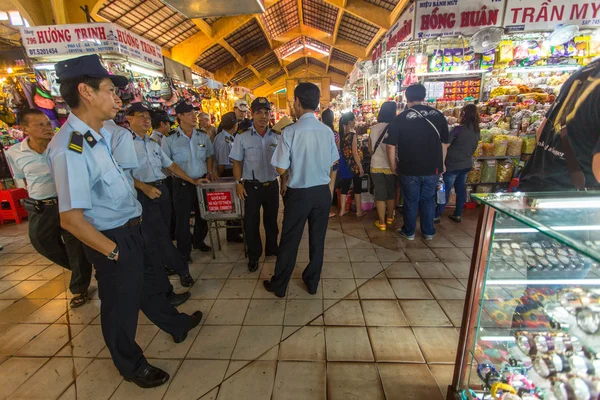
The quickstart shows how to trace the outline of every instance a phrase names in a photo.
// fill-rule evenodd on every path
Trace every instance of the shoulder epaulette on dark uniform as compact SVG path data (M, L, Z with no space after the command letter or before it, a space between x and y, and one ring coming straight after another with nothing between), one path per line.
M80 154L83 152L83 145L84 137L81 133L77 131L72 131L68 147L71 150Z
M171 130L163 136L168 137L172 135L177 133L177 129L173 129Z
M97 143L96 139L94 137L91 133L90 131L87 131L85 135L83 135L89 145L93 148Z

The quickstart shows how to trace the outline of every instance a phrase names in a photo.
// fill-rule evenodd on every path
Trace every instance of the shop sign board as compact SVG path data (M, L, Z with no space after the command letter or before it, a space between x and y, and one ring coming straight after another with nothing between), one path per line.
M67 57L75 57L87 54L95 54L118 53L152 66L156 68L164 68L161 47L115 24L109 23L91 23L89 24L73 24L48 26L26 27L20 28L22 39L27 55L31 58L52 59L56 60Z
M404 41L409 41L413 39L414 25L414 17L415 5L411 4L407 9L405 9L397 21L384 36L380 44L374 48L372 55L372 61L374 62L384 54L389 49Z
M558 24L573 24L583 28L600 26L600 1L596 0L554 0L550 1L530 0L507 0L507 6L504 21L504 26L510 31L522 32L533 31L552 31Z
M449 36L470 35L485 27L502 26L505 4L505 0L416 0L415 35L417 39L421 39L442 36Z

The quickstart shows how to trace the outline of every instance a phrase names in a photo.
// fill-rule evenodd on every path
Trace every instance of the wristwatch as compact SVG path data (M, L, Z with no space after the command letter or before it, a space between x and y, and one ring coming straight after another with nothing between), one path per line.
M241 179L240 180L236 180L235 183L238 184L243 184L243 181L245 180Z
M119 248L117 244L115 248L111 253L110 252L107 256L108 259L112 261L115 261L115 258L118 256L119 252Z

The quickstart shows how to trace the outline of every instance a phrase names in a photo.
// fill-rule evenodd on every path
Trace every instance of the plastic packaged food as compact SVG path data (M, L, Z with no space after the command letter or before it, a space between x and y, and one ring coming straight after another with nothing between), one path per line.
M522 152L524 154L532 154L534 149L535 149L536 143L536 136L534 135L527 135L523 137Z
M473 155L475 157L481 157L483 154L483 142L481 141L479 141L476 149Z
M508 143L508 136L506 135L498 135L496 136L495 136L493 141L494 147L493 152L493 156L505 156L506 154Z
M486 160L482 163L481 174L481 182L486 183L496 183L497 167L497 160Z
M489 184L484 185L482 184L483 185L478 185L476 188L475 193L491 193L493 188L493 185Z
M466 183L472 184L476 184L480 182L481 180L481 173L482 163L479 161L475 161L471 170L468 174L467 177Z
M514 170L514 164L510 160L506 160L499 163L497 170L496 181L499 183L510 182L512 178Z
M494 147L495 147L494 143L483 143L482 148L482 156L487 157L495 156L494 155Z
M508 144L506 152L507 157L508 156L520 156L522 151L523 139L519 137L515 136L508 136Z

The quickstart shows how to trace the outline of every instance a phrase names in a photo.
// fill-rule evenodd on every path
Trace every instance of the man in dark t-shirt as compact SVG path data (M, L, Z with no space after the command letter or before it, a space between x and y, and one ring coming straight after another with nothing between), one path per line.
M406 88L407 108L391 122L387 135L383 142L387 145L387 151L392 169L398 172L404 200L403 211L404 226L398 230L399 235L408 240L414 240L415 235L417 215L420 210L420 225L424 240L432 240L435 234L434 222L435 206L435 190L440 175L444 170L444 162L449 140L449 129L444 115L437 110L422 104L426 96L426 88L419 83Z
M596 60L572 75L563 86L554 105L547 115L547 119L537 137L537 145L521 176L519 190L525 192L568 191L580 188L600 189L600 60Z

